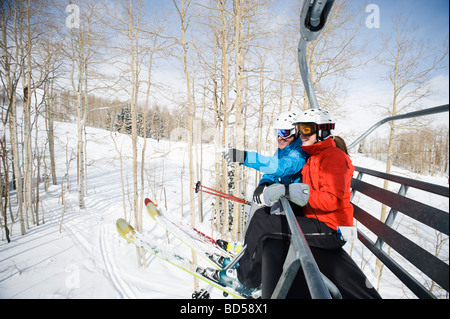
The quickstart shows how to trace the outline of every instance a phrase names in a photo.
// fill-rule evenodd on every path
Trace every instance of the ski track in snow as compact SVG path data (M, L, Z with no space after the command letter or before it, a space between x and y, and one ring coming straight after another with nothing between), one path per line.
M101 228L99 239L99 245L101 248L101 254L107 273L117 292L120 298L137 298L129 284L120 277L120 272L114 262L117 258L114 253L114 247L111 247L107 244L111 243L112 239L111 233L105 230L106 226L102 226Z
M86 209L78 209L76 178L76 162L72 162L69 173L69 190L65 191L65 210L60 233L61 220L64 208L61 202L61 178L66 172L66 152L76 148L76 138L72 135L75 125L70 123L58 123L56 144L58 185L49 187L47 194L42 191L40 211L45 217L45 223L39 226L31 225L25 236L21 236L18 221L11 228L11 243L7 243L3 233L0 243L0 298L163 298L190 298L194 289L192 276L150 254L146 254L146 263L144 267L138 267L136 259L136 248L118 235L115 224L117 218L124 217L118 155L111 138L115 139L124 156L130 153L131 140L127 135L114 134L98 129L88 128L88 194L85 199ZM184 174L183 188L184 198L181 204L180 175L183 171L183 156L187 157L183 143L149 140L147 144L146 161L148 178L144 197L151 197L164 206L164 193L160 186L163 181L167 198L167 215L174 220L180 219L180 210L183 205L183 222L189 223L189 189L188 175ZM362 266L370 281L375 260L367 250L361 251L361 245L355 244L352 253L358 265ZM143 206L144 235L148 232L162 241L167 241L166 232L147 215ZM400 286L390 283L392 275L386 274L382 281L382 296L392 298L405 297ZM383 171L383 163L356 155L351 155L354 164ZM205 223L195 226L210 236L210 197L204 196ZM169 246L177 252L191 257L191 252L172 235ZM213 167L214 160L213 145L204 145L206 167ZM124 169L125 187L131 186L130 159L124 159ZM427 181L447 186L447 177L422 177ZM439 208L448 211L448 201L439 200ZM212 297L223 298L220 292L213 289ZM129 200L126 196L127 214L130 214ZM366 204L365 198L357 198L361 205ZM443 255L448 257L448 242ZM203 175L215 177L207 171ZM410 174L404 170L399 170L403 174ZM205 178L204 185L211 184ZM207 287L201 283L199 288ZM367 177L362 180L372 180Z

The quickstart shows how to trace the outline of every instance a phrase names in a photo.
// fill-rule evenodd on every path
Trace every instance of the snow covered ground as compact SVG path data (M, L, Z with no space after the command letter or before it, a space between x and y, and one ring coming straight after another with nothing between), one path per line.
M39 213L44 215L45 223L39 226L31 225L25 236L20 235L20 227L18 221L11 227L11 243L7 243L3 232L0 243L0 299L39 298L190 298L194 288L194 281L191 276L151 255L146 255L146 267L138 267L135 247L121 238L116 231L115 221L124 215L120 169L119 150L123 159L123 180L131 187L131 141L128 136L91 128L87 129L88 141L87 149L88 163L88 195L86 199L86 209L82 210L78 208L76 177L76 134L76 124L58 123L56 129L56 141L58 185L49 187L48 192L42 192ZM187 157L185 144L181 142L157 141L148 139L146 150L146 190L143 196L155 199L161 207L166 207L171 218L190 220L189 207ZM380 294L386 298L404 298L413 296L404 292L402 288L386 270L381 281ZM352 255L357 263L362 265L367 276L371 279L374 266L374 259L367 250L362 251L360 245L354 244ZM355 154L351 156L355 165L384 170L384 163ZM210 196L205 196L205 221L195 226L212 237L210 222ZM150 232L163 239L167 234L144 213L144 232ZM214 148L212 144L203 146L204 167L214 167ZM419 176L420 179L447 186L448 181L446 177ZM202 184L209 186L208 181L214 178L212 169L203 172ZM170 244L181 253L186 253L185 247L174 238L170 238ZM448 212L448 200L440 200L439 207ZM396 168L393 173L411 176L416 175ZM448 240L442 253L448 262ZM68 180L62 184L61 179L67 172L69 161ZM126 197L126 210L129 215L130 198ZM223 298L220 292L214 291L212 297ZM200 282L200 288L206 286Z

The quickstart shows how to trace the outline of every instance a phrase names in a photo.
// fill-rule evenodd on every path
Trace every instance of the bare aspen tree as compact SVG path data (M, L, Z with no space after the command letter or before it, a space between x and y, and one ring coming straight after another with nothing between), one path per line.
M219 20L218 15L219 10L196 2L191 2L193 6L204 11L197 11L196 22L204 18L207 29L194 30L193 36L205 41L190 41L189 46L194 48L200 64L196 60L192 59L191 63L193 72L191 77L192 97L194 113L197 110L195 92L202 92L203 100L202 104L203 110L201 114L201 120L196 119L194 123L194 141L202 143L196 148L197 172L198 180L202 181L202 164L203 154L202 135L205 116L208 110L212 112L215 142L215 167L216 175L220 176L222 171L221 158L219 150L221 143L221 128L223 124L221 119L222 111L221 113L222 105L220 99L219 85L220 81L220 64L218 38L219 38L217 25ZM221 228L221 218L220 213L223 202L218 197L214 199L214 212L211 219L213 231ZM202 204L202 192L197 193L199 214L198 218L201 223L203 221ZM200 69L202 73L202 79L199 81L195 81L196 68ZM222 188L220 179L216 177L214 186L218 189ZM209 95L211 95L211 102L209 102ZM213 83L212 87L208 83Z
M6 140L7 124L9 112L6 102L6 94L2 94L1 95L2 91L0 91L1 96L0 105L0 112L2 127L0 139L0 196L1 216L4 220L0 220L0 226L4 229L6 238L9 244L10 240L10 231L8 225L8 220L7 209L9 205L11 198L10 199L9 184L10 177L9 174L9 165L8 161L9 157L9 152ZM14 223L14 219L12 217L11 224Z
M48 2L42 1L7 2L3 3L1 8L2 20L2 53L5 64L1 65L2 80L8 100L8 115L13 162L14 175L16 179L18 213L23 235L29 226L29 216L34 223L38 225L42 219L39 215L39 188L41 172L42 158L41 146L39 142L39 134L38 117L46 96L46 84L52 71L47 59L53 54L42 49L45 36L51 28L47 23L43 23L45 11L48 7ZM23 94L23 130L24 142L19 141L17 131L16 93ZM22 91L17 93L17 86L20 80L22 85ZM41 100L41 94L37 94L37 90L43 88L44 93ZM19 152L19 145L23 145L22 152ZM34 131L34 146L32 140ZM22 160L19 154L23 154Z
M259 79L257 79L258 83L259 100L258 107L260 108L254 111L258 114L257 131L257 146L256 151L262 155L266 149L265 140L266 142L268 138L264 139L265 134L263 132L264 123L265 119L265 112L267 104L266 87L266 80L264 74L266 56L263 52L260 59L260 66ZM262 174L258 170L255 175L255 186L257 186L261 178Z
M392 85L392 100L390 104L383 107L386 111L386 116L394 116L416 110L421 100L430 94L430 90L425 87L433 70L438 69L448 54L448 47L438 53L429 46L416 41L414 30L409 23L400 17L393 22L396 27L392 40L384 39L384 49L383 53L380 57L380 64L387 68L386 80ZM399 133L399 125L394 121L390 121L389 126L388 147L386 165L386 173L390 173L394 154L394 145ZM379 286L383 264L377 259L375 274ZM386 218L386 207L384 204L381 211L380 219L383 223ZM402 122L401 126L411 126L414 120L406 122ZM384 188L388 189L388 181L384 181Z
M179 7L175 0L173 2L180 18L181 30L181 44L183 53L182 59L183 67L186 83L186 87L188 115L188 150L187 150L189 159L188 163L189 175L189 199L191 214L191 226L195 227L195 218L194 185L194 162L192 145L193 147L193 121L194 123L193 115L194 113L189 72L187 66L187 48L186 31L188 27L187 17L187 12L191 3L188 1L185 6L184 0L181 0ZM194 283L195 289L198 289L198 284L196 279L194 277ZM192 258L195 263L196 260L196 256L193 250L192 252Z
M175 0L172 0L177 10L180 19L181 29L181 36L182 56L183 71L185 76L187 97L188 115L188 150L187 150L189 159L188 163L189 175L189 192L190 204L191 222L191 226L195 227L195 213L194 190L193 191L194 183L193 178L194 180L193 137L193 116L194 112L190 81L190 75L187 66L187 47L186 32L188 25L187 18L188 18L187 14L190 4L189 0L185 6L184 0L181 0L179 7ZM195 289L198 289L198 284L196 278L194 278L194 283ZM194 251L192 251L192 256L194 263L196 260L196 256Z
M69 29L70 34L67 52L68 57L71 63L70 77L73 91L76 97L77 113L77 181L78 205L80 209L85 209L85 198L87 194L87 155L86 151L87 143L86 130L88 115L91 110L89 103L89 96L91 83L94 63L96 54L103 41L97 31L98 20L97 11L99 8L95 1L86 1L80 4L84 13L79 15L79 24L75 26L66 25Z
M83 14L79 14L77 23L71 24L66 22L66 26L69 31L68 39L63 48L67 59L70 61L71 67L69 71L72 90L76 98L77 136L77 181L78 205L80 209L85 209L85 198L87 194L87 154L86 150L87 144L86 129L89 113L92 109L89 104L89 94L92 89L92 79L95 74L94 70L97 56L103 40L98 31L99 20L97 12L100 8L98 4L94 1L85 1L75 4L69 1L70 4L78 8L78 13L81 9Z
M199 54L202 68L208 76L209 82L204 84L211 97L211 103L208 107L214 116L215 138L216 181L215 188L225 192L234 193L239 196L245 196L248 171L240 167L228 166L223 160L220 150L230 147L245 148L245 132L247 117L253 115L248 112L248 101L249 73L245 68L246 57L256 38L261 39L265 33L259 25L261 16L259 14L260 7L264 5L265 1L212 1L210 7L198 4L204 11L205 20L208 28L203 41L194 43ZM229 236L238 237L243 227L243 206L215 197L213 222L215 229L220 232L220 236L224 238Z
M436 175L437 173L446 174L448 165L448 136L449 132L448 127L442 126L435 127L429 123L426 125L421 125L415 124L408 128L402 128L394 142L394 149L392 158L392 164L401 167L407 168L415 173ZM377 136L369 140L366 146L368 154L375 158L381 159L381 154L387 154L387 143L379 143L380 137ZM422 143L416 143L419 139Z
M267 30L267 17L266 13L268 2L264 1L248 1L234 0L232 13L233 29L233 42L234 82L233 89L235 93L235 97L231 108L234 112L235 123L234 126L234 146L240 149L245 149L249 146L246 142L246 133L249 104L248 96L255 93L249 94L250 86L257 82L256 80L261 78L254 69L256 65L247 60L254 60L248 57L249 54L258 57L264 56L266 52L270 52L270 47L263 44L264 41L270 33ZM233 212L233 225L231 233L233 240L242 240L242 232L244 228L244 208L241 204L234 203ZM234 179L234 191L238 197L245 196L248 183L248 170L243 170L243 166L235 166ZM264 105L257 105L257 111L263 114ZM260 70L265 76L266 70L262 67ZM254 135L253 130L249 134ZM258 95L262 91L257 91Z
M138 200L139 196L138 189L138 165L137 161L138 153L137 145L138 141L137 128L137 97L139 89L138 73L139 63L139 19L138 15L135 22L135 14L138 8L134 8L134 4L132 0L130 0L128 10L129 10L128 23L128 29L129 51L130 53L129 72L131 83L130 108L131 110L132 134L131 138L132 142L133 188L132 186L133 202L133 209L136 228L140 231L142 231L142 215L138 209L139 205ZM138 256L138 260L142 260L143 256L141 249L137 248Z
M31 123L31 98L33 89L31 85L32 70L31 65L32 54L31 49L32 45L31 34L31 21L30 0L27 0L25 6L25 16L26 20L25 31L26 36L25 39L25 47L23 60L27 63L22 65L24 77L22 77L23 97L24 123L24 196L25 218L25 224L28 230L29 226L29 213L32 217L33 215L33 157L31 133L32 128Z
M239 149L244 149L244 144L243 109L243 92L244 62L244 50L245 50L243 42L243 0L233 0L234 24L234 53L235 61L234 76L236 96L234 101L235 113L235 124L234 145ZM241 208L241 204L235 202L233 209L233 225L232 236L234 240L240 239L239 237ZM242 188L242 167L239 165L235 166L234 179L234 190L236 195L239 196L243 193Z
M37 71L40 72L39 84L42 89L42 100L39 107L36 108L36 112L44 117L45 131L48 142L48 148L50 164L50 174L53 185L57 185L56 166L55 160L54 139L54 131L53 124L55 101L58 99L54 89L55 82L58 75L57 69L60 64L60 60L62 59L61 46L58 42L58 36L54 31L56 27L50 24L43 24L42 26L46 32L46 34L39 37L39 40L33 54L36 57L35 62ZM36 124L36 134L40 128ZM36 148L40 147L36 142ZM44 162L45 167L47 167L45 161ZM37 167L39 170L39 165Z
M16 188L17 204L21 233L23 236L26 232L25 220L23 209L23 184L21 166L21 159L19 151L19 142L17 130L17 108L16 99L18 83L21 77L21 55L20 50L23 40L23 32L21 23L24 19L24 12L21 8L21 4L15 1L5 1L0 8L1 16L1 32L2 40L0 43L2 51L1 68L1 74L4 81L2 81L7 99L7 115L9 123L9 129L14 178Z
M128 59L125 64L126 68L122 71L123 75L127 80L126 87L124 88L129 95L129 104L131 115L131 137L132 159L132 170L131 205L135 227L138 231L142 231L142 205L139 204L139 192L138 145L138 98L140 90L140 86L139 75L142 69L141 62L140 31L141 13L142 2L130 0L123 3L124 14L123 17L116 15L111 16L117 25L111 26L116 29L125 39L124 44L116 48L118 51L118 56L125 53ZM145 255L142 249L137 247L136 249L138 266L143 266L145 263ZM141 155L146 155L144 150Z
M121 184L122 194L122 206L124 215L123 215L125 220L129 221L130 219L127 215L126 203L125 196L125 189L123 173L123 158L121 149L118 146L116 140L113 136L113 132L111 129L110 134L112 141L113 139L115 149L119 156L119 168Z
M24 129L24 156L23 161L24 165L23 184L24 199L25 219L25 226L28 231L29 228L29 214L33 215L32 214L32 159L31 140L31 136L30 101L30 91L26 83L23 89Z
M40 224L39 203L40 205L40 195L41 173L41 154L39 142L39 137L38 120L39 118L36 114L35 121L36 128L35 133L35 149L34 153L36 154L36 175L34 187L35 187L34 192L35 193L33 206L35 219L35 224L38 225ZM42 216L42 221L44 224L44 216ZM37 104L36 109L40 108ZM42 100L40 104L42 106Z
M85 183L86 174L85 165L85 146L86 142L85 129L88 111L86 103L86 98L82 100L88 93L88 73L88 64L90 60L92 52L90 52L90 34L91 20L94 10L92 9L89 15L83 15L83 18L88 17L87 24L83 22L77 27L70 27L70 58L72 66L71 71L71 80L72 88L77 97L77 175L78 205L80 209L85 209L85 203L84 199L86 194ZM88 14L87 3L84 3L86 11Z
M131 115L131 128L129 132L131 136L132 164L131 204L130 205L136 229L142 232L142 216L144 192L148 190L145 184L145 168L146 140L149 126L147 113L151 98L152 78L152 71L155 55L165 49L165 44L160 42L160 37L158 33L162 28L155 23L150 26L144 22L144 5L142 1L124 0L120 9L104 7L111 22L106 19L102 22L117 33L120 42L112 41L112 51L114 55L114 60L125 66L120 69L121 74L119 78L125 79L121 84L112 86L111 90L121 90L127 92L129 108ZM137 259L140 266L145 265L145 255L141 249L137 249ZM125 194L125 184L121 173L121 178L123 193L124 214L126 215ZM139 99L143 94L145 101L142 113ZM121 172L123 163L121 152L116 143L115 145L121 159ZM141 137L143 137L142 149L139 142ZM126 61L121 61L122 56L126 56ZM147 72L145 81L142 75ZM144 67L147 62L147 68ZM146 88L142 89L145 84Z
M215 180L215 188L220 190L221 183L219 178L222 171L222 167L223 163L221 159L221 155L219 149L221 145L220 135L220 129L224 124L222 121L221 111L222 107L219 89L219 77L220 71L215 67L211 70L212 86L211 91L213 103L212 109L214 121L215 151L215 161L214 170L217 177ZM220 214L224 201L216 197L214 200L214 215L211 220L212 224L212 231L220 229L221 218ZM213 65L215 66L219 64L218 49L216 43L218 43L219 35L214 31L213 48Z
M155 36L153 36L152 46L145 50L148 57L148 70L147 89L145 95L145 101L143 115L143 145L141 153L141 165L140 172L141 186L140 184L141 190L140 195L142 199L144 198L145 184L145 178L144 174L145 170L145 157L147 138L147 113L149 105L150 93L152 85L152 71L154 56L156 52L157 42L158 38ZM139 211L142 212L142 206L144 203L141 199L140 204Z
M49 62L52 58L52 50L42 50L45 45L45 36L36 36L45 32L47 33L51 31L51 25L42 22L45 18L45 11L48 7L48 3L44 1L27 1L25 9L26 11L26 40L25 45L26 59L26 66L23 77L25 126L24 128L25 138L24 156L25 170L24 178L26 211L30 211L31 217L34 224L39 225L39 214L41 171L41 146L39 143L39 131L38 120L41 112L41 108L45 102L46 96L46 82L48 82L51 71ZM40 99L37 93L37 89L44 89L44 93ZM32 143L32 132L35 131L34 138L34 149Z
M220 81L221 85L220 92L220 97L222 121L222 133L217 137L221 136L221 147L223 148L227 147L227 134L229 105L230 81L230 73L229 66L230 64L228 34L229 36L228 15L228 8L225 7L227 0L217 0L219 15L219 33L218 44L221 50L220 55L221 59L220 63L221 67L221 74ZM222 224L221 231L221 237L224 238L228 223L228 204L224 199L222 202L222 213L221 220ZM227 179L228 171L227 173L227 164L222 161L222 171L218 176L222 176L221 189L226 192L228 190Z
M56 164L55 158L54 127L53 112L54 114L54 101L56 97L54 87L54 78L45 83L46 88L45 89L47 97L45 104L45 123L49 144L50 169L52 180L52 185L57 185Z

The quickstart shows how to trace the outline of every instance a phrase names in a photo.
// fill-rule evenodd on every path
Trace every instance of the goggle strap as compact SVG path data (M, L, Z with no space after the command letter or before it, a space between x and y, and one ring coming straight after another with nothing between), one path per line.
M326 124L317 124L316 127L317 125L317 130L329 130L334 129L335 125L335 123L328 123Z

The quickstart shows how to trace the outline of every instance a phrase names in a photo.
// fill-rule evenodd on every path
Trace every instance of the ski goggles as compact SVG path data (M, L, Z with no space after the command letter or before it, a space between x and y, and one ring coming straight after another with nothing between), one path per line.
M319 130L331 130L335 127L334 123L323 124L307 123L300 123L296 125L296 129L298 130L300 134L306 136L310 136L317 132Z
M280 137L284 139L286 139L296 134L296 129L274 129L274 132L275 136Z
M300 134L305 136L309 136L314 134L317 130L317 125L313 123L299 123L301 124L297 124L296 127Z

